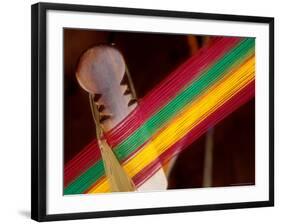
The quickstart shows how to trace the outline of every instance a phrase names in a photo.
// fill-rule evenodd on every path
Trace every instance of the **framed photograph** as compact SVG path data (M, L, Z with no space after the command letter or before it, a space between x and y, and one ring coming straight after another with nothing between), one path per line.
M274 33L274 18L172 11L45 3L32 5L32 213L32 220L44 221L153 214L269 206L274 206Z

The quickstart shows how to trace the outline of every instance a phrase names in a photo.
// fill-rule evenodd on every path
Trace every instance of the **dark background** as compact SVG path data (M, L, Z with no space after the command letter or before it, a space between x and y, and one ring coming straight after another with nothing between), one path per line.
M72 158L95 137L95 128L90 109L88 99L88 95L84 90L80 88L75 76L76 67L80 57L84 51L93 46L99 44L108 44L115 43L115 46L122 52L131 74L138 98L141 98L158 83L172 71L201 47L208 42L208 37L185 35L177 35L141 33L116 32L70 29L64 29L64 148L64 162L65 164ZM214 144L213 151L213 169L212 186L228 186L237 185L254 184L255 179L255 103L253 99L251 101L240 108L214 127L214 131L213 140ZM179 155L171 171L169 182L169 188L179 188L202 187L206 136L205 134L196 141Z

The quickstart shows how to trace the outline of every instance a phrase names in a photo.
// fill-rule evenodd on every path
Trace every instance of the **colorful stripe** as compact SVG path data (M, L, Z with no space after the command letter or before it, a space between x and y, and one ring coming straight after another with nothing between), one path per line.
M253 86L255 66L254 51L254 38L217 38L209 48L203 49L194 57L174 72L143 99L138 108L123 122L106 135L107 140L111 144L116 155L129 175L133 178L135 183L138 187L155 172L166 160L174 155L187 145L186 138L210 118L215 117L210 124L214 125L220 120L240 105L254 96L254 91L249 87ZM65 194L72 194L102 192L108 192L108 185L104 173L103 165L97 145L93 142L65 167ZM203 133L199 130L198 134L191 135L198 137ZM235 100L240 95L241 100ZM193 136L192 141L196 140Z
M111 145L114 147L122 141L122 137L125 138L129 136L133 131L141 125L140 117L144 120L148 119L152 115L167 102L174 97L178 91L193 80L199 74L230 50L234 46L239 42L240 38L215 38L212 44L208 47L202 48L196 55L189 59L159 84L141 100L139 100L139 105L123 122L118 125L111 131L107 133L108 139L111 139ZM73 159L65 166L64 173L64 186L66 186L75 179L75 178L95 164L100 157L97 142L94 140ZM141 111L141 116L139 115Z

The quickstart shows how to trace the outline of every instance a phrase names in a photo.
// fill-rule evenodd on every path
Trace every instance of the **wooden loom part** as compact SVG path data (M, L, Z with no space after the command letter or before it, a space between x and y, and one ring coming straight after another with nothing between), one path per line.
M111 46L103 45L99 45L87 50L82 56L78 65L76 76L78 81L82 88L90 93L90 101L92 112L96 126L98 143L102 156L106 175L110 183L111 191L134 191L136 189L132 181L120 164L109 145L104 138L103 134L113 128L123 120L137 106L137 98L130 74L123 57L117 49ZM167 185L167 181L165 176L163 170L159 170L154 176L151 181L143 185L140 189L143 190L154 188L156 187L162 189L166 189Z
M123 58L119 51L112 47L100 45L92 48L85 52L82 56L79 63L76 75L78 81L82 88L88 92L89 92L89 97L91 109L96 126L96 133L99 146L103 160L105 172L109 182L112 192L117 192L134 191L136 189L131 179L123 169L103 135L106 131L110 130L124 118L125 118L130 111L136 107L136 102L129 107L127 106L133 97L128 92L128 86L124 83L120 84L125 73L125 63ZM127 91L124 95L124 89Z

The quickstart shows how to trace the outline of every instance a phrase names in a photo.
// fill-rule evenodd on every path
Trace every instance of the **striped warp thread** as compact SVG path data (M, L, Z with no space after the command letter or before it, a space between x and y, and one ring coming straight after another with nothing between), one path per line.
M222 37L216 37L209 46L204 47L195 55L180 66L139 101L138 107L120 123L104 135L125 170L137 186L141 185L169 160L184 149L212 127L236 109L254 97L255 93L255 51L255 38ZM105 176L103 164L97 142L94 140L64 166L64 194L102 193L109 192L109 186Z

